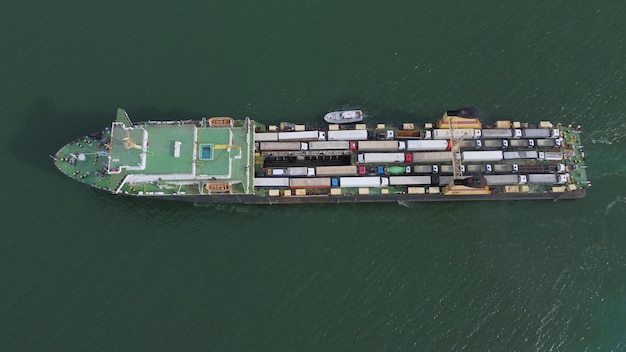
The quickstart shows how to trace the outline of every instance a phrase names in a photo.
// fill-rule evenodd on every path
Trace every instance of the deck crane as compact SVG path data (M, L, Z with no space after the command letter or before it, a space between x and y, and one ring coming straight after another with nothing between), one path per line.
M467 137L467 131L463 129L463 133L457 133L456 125L456 121L453 117L448 117L448 125L450 140L450 148L452 155L453 175L453 179L456 180L461 179L463 175L463 171L460 147L461 149L461 144Z
M130 136L130 132L128 129L126 132L126 137L122 140L124 140L125 149L128 150L131 148L137 149L141 150L142 148L141 146L136 144L132 139Z
M475 134L471 135L475 129L483 127L480 122L473 112L471 108L447 112L441 120L440 128L444 128L446 122L449 133L449 139L453 169L453 179L449 184L444 187L443 193L446 195L464 195L489 194L489 189L486 183L486 179L481 174L475 174L468 177L463 175L463 170L461 148L462 142L468 138L474 138ZM457 129L458 122L462 124L463 128Z

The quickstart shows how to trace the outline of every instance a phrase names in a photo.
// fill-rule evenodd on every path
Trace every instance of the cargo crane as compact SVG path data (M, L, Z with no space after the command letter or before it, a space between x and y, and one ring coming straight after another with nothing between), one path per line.
M448 116L448 125L450 136L450 147L452 154L453 175L453 179L456 180L461 179L463 175L462 166L461 154L460 150L461 144L467 137L467 132L465 132L459 136L455 133L457 129L456 128L456 120Z
M461 110L447 112L441 120L439 128L444 128L440 126L446 123L449 131L449 139L453 169L453 179L449 184L444 187L443 193L446 195L453 195L490 194L489 189L487 186L486 179L481 175L474 175L464 178L463 176L461 154L461 144L468 136L468 132L467 128L479 129L483 126L473 113L473 109L463 109ZM460 120L464 128L457 132L457 124Z
M128 150L131 148L137 149L141 150L143 148L139 145L138 145L131 139L129 130L126 131L126 137L122 140L124 140L125 149Z

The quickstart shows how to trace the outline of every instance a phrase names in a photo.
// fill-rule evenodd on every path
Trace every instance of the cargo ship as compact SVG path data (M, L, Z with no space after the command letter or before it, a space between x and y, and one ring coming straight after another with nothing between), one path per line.
M534 123L500 120L492 124L483 124L472 109L448 111L434 123L368 124L326 124L321 128L295 124L265 125L248 118L237 120L230 117L218 117L189 120L132 122L125 110L118 109L115 121L101 131L81 137L64 146L52 157L57 168L71 178L111 194L195 202L264 204L309 203L386 202L570 199L583 198L589 185L580 127L544 121Z

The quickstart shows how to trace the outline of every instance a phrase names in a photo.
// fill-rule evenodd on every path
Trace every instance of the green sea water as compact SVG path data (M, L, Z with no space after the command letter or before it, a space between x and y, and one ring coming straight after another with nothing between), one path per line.
M626 6L623 1L514 1L510 0L444 1L190 1L0 1L0 129L2 180L0 199L0 351L626 351L626 105L624 21ZM582 125L592 185L585 200L569 201L321 205L268 206L204 205L116 197L84 187L59 173L48 156L72 139L111 124L117 107L125 107L134 120L195 118L203 116L250 117L263 122L319 123L325 111L359 106L376 122L432 122L446 110L474 105L483 111L485 120L549 120Z

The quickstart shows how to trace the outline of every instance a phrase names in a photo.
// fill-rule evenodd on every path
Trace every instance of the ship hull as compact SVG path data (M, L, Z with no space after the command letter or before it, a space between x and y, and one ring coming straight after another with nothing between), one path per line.
M116 120L101 132L78 138L60 149L53 158L58 169L71 178L109 193L124 196L201 203L279 204L389 202L394 203L503 200L554 200L583 198L590 183L587 177L580 127L555 125L546 120L537 124L503 121L483 126L478 120L446 115L435 125L427 123L421 127L409 122L398 126L384 124L344 126L334 125L321 130L299 125L288 131L260 124L250 119L238 120L222 117L201 120L132 122L124 110L119 109Z
M464 195L448 196L441 194L433 194L411 195L406 194L386 195L363 195L341 196L314 196L292 197L269 197L253 195L214 195L210 197L202 196L188 196L184 195L170 196L158 196L150 197L164 200L199 203L216 204L224 203L259 204L265 204L269 205L278 204L316 204L333 203L337 204L350 203L415 203L422 202L493 201L532 200L570 200L584 198L586 194L586 189L580 189L575 191L564 193L525 194L521 193L496 194L478 195Z

